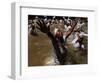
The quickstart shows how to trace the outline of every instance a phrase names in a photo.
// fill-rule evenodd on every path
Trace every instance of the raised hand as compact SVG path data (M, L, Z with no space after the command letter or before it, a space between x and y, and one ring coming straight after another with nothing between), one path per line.
M45 22L41 19L38 19L36 22L37 26L36 24L36 28L38 28L41 32L45 33L49 32L50 28L46 26Z

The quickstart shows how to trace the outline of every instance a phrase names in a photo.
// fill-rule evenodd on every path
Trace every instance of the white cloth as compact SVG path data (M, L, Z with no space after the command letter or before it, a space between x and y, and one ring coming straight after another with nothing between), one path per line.
M79 47L79 43L75 41L79 40L78 39L77 35L73 41L72 40L73 47L78 48Z
M71 23L71 19L69 18L65 21L69 24Z
M82 37L87 36L89 36L83 32L80 32L79 36L82 38Z
M66 34L64 34L63 36L64 42L66 38Z
M77 29L82 27L85 23L79 24L81 23L77 23Z
M78 41L77 43L75 43L73 44L74 48L78 48L80 46Z
M55 28L54 30L54 34L55 36L58 30L58 28Z
M71 30L71 26L68 26L67 29L68 32L70 28Z
M80 46L79 42L75 42L78 40L78 36L76 32L75 37L75 38L72 42L73 46L76 48L78 48ZM79 36L82 38L85 36L89 36L83 32L80 32ZM84 50L84 45L82 43L81 48L83 48Z
M64 28L67 29L67 25L64 25Z
M63 20L59 20L61 24L63 21Z

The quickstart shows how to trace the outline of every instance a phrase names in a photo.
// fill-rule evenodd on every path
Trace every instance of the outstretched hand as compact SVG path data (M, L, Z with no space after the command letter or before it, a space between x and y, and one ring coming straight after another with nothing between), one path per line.
M49 32L50 28L46 26L45 22L41 19L38 19L36 22L37 26L35 27L38 28L41 32L45 33Z

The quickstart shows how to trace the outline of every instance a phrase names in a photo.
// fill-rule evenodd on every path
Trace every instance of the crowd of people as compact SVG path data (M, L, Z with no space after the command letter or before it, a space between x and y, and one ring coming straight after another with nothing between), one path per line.
M66 58L67 54L67 48L69 47L67 47L69 36L71 36L70 43L72 45L74 46L72 47L79 49L79 50L84 49L85 49L84 42L83 44L84 37L87 37L88 36L87 31L86 33L83 29L84 26L86 26L87 22L87 18L77 17L68 17L52 16L33 16L33 18L31 17L29 17L28 24L28 30L29 34L33 35L37 35L37 33L34 29L36 28L40 30L41 32L46 33L51 40L54 47L55 52L56 54L56 58L55 56L56 61L54 62L60 62L57 64L65 65ZM87 27L85 27L86 28L87 30Z

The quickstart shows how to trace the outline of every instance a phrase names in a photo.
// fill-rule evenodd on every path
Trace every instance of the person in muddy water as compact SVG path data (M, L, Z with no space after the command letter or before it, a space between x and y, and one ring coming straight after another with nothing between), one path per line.
M58 60L60 65L65 65L66 64L67 50L67 49L64 44L63 33L59 28L57 29L55 35L50 32L50 25L47 26L45 22L43 21L45 20L39 19L36 21L37 26L36 24L36 28L40 30L42 32L46 34L50 39L53 45L56 57L57 57L57 61ZM71 28L68 32L67 30L66 37L65 36L66 40L71 34L73 31L77 23L77 20L73 20L72 25L71 23Z

